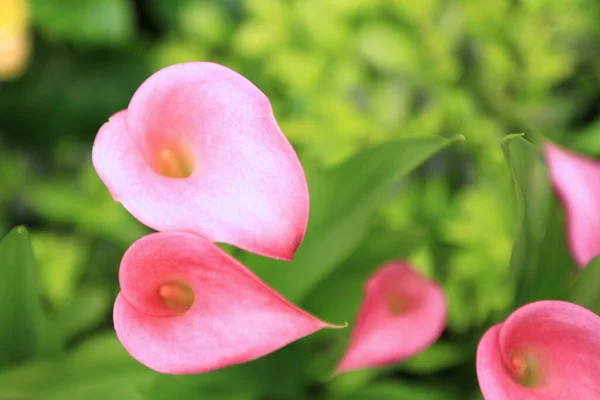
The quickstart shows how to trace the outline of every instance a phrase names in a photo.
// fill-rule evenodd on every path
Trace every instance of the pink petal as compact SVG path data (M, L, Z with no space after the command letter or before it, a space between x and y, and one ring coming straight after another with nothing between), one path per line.
M559 400L600 399L600 317L588 310L575 304L559 301L540 301L523 306L510 315L504 323L496 325L486 332L479 345L477 352L477 373L481 389L485 400Z
M369 280L366 286L366 296L359 312L348 349L337 369L340 372L401 362L426 349L438 339L445 327L447 316L447 302L442 288L436 283L422 276L407 264L402 262L392 262L379 269Z
M600 162L549 143L545 145L545 152L553 185L564 206L567 217L567 227L569 244L575 259L580 267L585 267L591 259L600 254Z
M204 238L184 233L154 233L140 239L129 248L123 258L120 271L121 291L114 307L114 324L118 338L129 353L141 363L157 371L172 374L200 373L254 360L325 327L331 327L292 304L264 283L245 267ZM187 291L177 292L177 286L189 289L193 297L186 299Z
M127 110L116 114L99 131L93 149L93 161L97 172L115 199L144 224L158 231L183 231L201 235L212 241L228 243L261 255L290 260L303 239L308 219L309 199L305 175L296 154L276 123L269 101L265 95L248 80L228 68L213 63L186 63L168 67L154 74L141 85L134 95Z

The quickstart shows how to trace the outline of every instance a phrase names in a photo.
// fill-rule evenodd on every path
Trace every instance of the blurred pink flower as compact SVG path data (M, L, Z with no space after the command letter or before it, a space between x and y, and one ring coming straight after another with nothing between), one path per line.
M376 271L368 281L366 287L366 295L358 315L348 348L337 369L338 373L352 370L385 365L403 361L426 349L436 341L444 330L447 318L447 300L441 287L436 283L422 276L407 264L402 262L391 262Z
M600 399L600 317L587 309L571 303L559 301L540 301L523 306L514 312L502 323L496 325L486 332L480 342L477 352L477 374L482 392L486 400L585 400Z
M565 209L567 220L567 229L569 246L578 265L583 268L595 257L600 254L600 162L549 143L545 147L545 152L553 185Z
M98 174L116 200L143 223L158 231L180 231L198 234L212 241L228 243L265 256L290 260L303 239L308 219L309 199L305 175L296 154L276 123L269 100L263 93L244 77L225 67L210 63L185 63L168 67L155 73L138 88L127 109L116 114L98 131L93 150L93 162Z
M114 310L114 324L118 338L129 353L141 363L157 371L172 374L200 373L254 360L325 327L332 327L290 303L237 261L204 238L187 233L154 233L140 239L127 250L121 263L120 274L121 292L117 298Z

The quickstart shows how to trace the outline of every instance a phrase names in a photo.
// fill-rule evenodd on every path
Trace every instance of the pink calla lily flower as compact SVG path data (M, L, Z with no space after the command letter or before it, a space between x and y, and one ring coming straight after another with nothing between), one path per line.
M139 239L127 250L122 261L119 276L122 291L117 298L114 310L114 324L118 338L129 353L141 363L159 372L171 374L188 374L205 372L253 360L272 352L296 340L326 327L336 327L325 323L290 303L237 261L202 237L185 233L154 233Z
M549 143L545 147L545 153L549 168L552 183L562 203L566 213L568 241L572 253L579 267L584 268L592 259L600 254L600 162Z
M296 154L276 123L270 103L266 96L247 79L226 67L210 63L197 62L174 65L159 71L146 80L136 91L127 109L114 115L100 128L93 147L93 163L98 174L116 200L141 222L158 231L179 231L197 234L215 242L224 242L261 255L290 261L303 239L308 221L309 199L305 175Z
M600 317L585 308L568 302L558 301L540 301L525 305L514 312L503 322L492 327L483 336L477 349L477 373L481 389L485 400L567 400L600 399Z
M402 262L393 262L387 264L374 273L366 284L366 295L358 315L348 348L336 371L341 372L396 363L403 361L426 349L436 341L444 330L447 318L447 300L441 287L436 283L422 276L407 264Z

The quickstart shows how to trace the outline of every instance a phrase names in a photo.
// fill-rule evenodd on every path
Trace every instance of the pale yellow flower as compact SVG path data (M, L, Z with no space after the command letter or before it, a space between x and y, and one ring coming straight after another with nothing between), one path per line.
M16 78L22 74L26 67L30 52L31 44L31 39L29 31L29 24L30 18L27 0L0 0L0 80L7 80Z

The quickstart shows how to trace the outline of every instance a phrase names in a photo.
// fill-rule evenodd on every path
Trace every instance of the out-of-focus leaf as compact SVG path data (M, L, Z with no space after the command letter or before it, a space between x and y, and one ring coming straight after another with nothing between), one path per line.
M579 276L571 293L570 300L575 303L587 308L592 311L600 315L600 256L593 259L586 267Z
M386 71L399 71L411 73L418 71L420 62L420 55L414 38L404 30L400 29L396 26L390 26L382 24L373 24L363 28L358 34L357 39L358 49L364 59L376 67Z
M563 215L557 201L553 198L549 181L541 160L539 150L519 135L512 135L503 140L503 148L508 165L512 173L516 195L518 215L518 229L516 239L511 256L511 270L517 286L516 299L517 307L532 301L546 299L563 299L567 297L568 278L573 266L573 262L568 252L564 230Z
M191 2L186 2L182 7L178 14L178 21L183 34L198 43L213 45L218 45L231 34L231 27L232 23L228 14L224 8L221 2L201 1L195 1Z
M106 290L99 287L86 287L78 293L74 295L73 299L48 319L48 334L52 339L56 340L56 348L64 348L74 336L98 326L106 316L111 303L107 294Z
M83 266L83 256L87 248L85 244L75 236L58 235L48 231L42 232L34 232L32 236L32 245L38 264L41 291L54 307L58 308L70 301L74 293L77 282L81 274L81 270Z
M339 166L323 174L314 176L309 181L311 197L311 216L306 236L292 263L288 264L248 254L244 261L265 280L290 300L298 302L309 293L311 289L334 270L363 240L369 228L369 223L378 206L389 196L395 184L403 177L442 149L463 137L448 139L438 137L423 139L413 139L391 142L365 151Z
M439 341L429 348L404 362L399 364L398 369L421 375L427 375L439 372L453 367L463 362L469 354L457 344L448 342Z
M80 169L79 179L75 181L58 178L50 181L40 181L30 186L26 203L38 213L53 222L75 224L81 231L102 237L108 238L124 247L128 246L134 241L148 232L147 228L134 219L121 205L113 200L110 194L95 172L90 161Z
M40 351L44 324L38 285L36 265L27 232L24 227L15 227L0 243L0 362L0 366L25 360L34 356Z
M176 376L162 375L153 380L145 394L143 399L152 400L160 400L183 399L201 398L205 400L248 400L257 398L259 394L253 384L244 380L240 380L241 376L234 370L227 369L198 375ZM251 384L245 388L243 382Z
M458 400L460 397L450 388L437 387L432 385L417 385L410 383L400 382L398 383L380 383L372 385L343 399L346 400L435 400Z
M24 364L0 374L0 398L10 398L30 400L71 400L75 399L96 400L132 400L141 399L141 392L156 373L143 366L133 359L123 348L113 333L94 337L83 344L65 358L51 361L41 361Z
M310 355L305 341L301 340L285 347L271 354L251 362L197 375L179 376L162 375L153 380L145 392L144 400L167 400L183 398L200 398L208 400L218 400L225 399L238 400L266 398L281 399L303 399L301 393L306 385L310 383L305 372Z
M127 41L133 37L134 22L132 4L127 0L32 0L32 5L35 23L42 33L52 40L86 44L119 44Z

